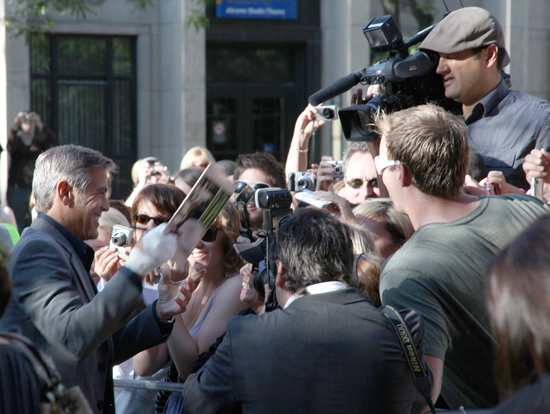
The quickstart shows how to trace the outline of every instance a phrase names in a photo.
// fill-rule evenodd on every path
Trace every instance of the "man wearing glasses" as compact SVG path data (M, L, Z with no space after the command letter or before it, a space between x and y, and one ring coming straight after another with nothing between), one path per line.
M492 350L497 341L491 336L485 309L483 274L487 265L494 255L539 216L549 212L550 206L533 197L521 194L488 197L467 195L462 190L469 159L467 128L460 119L433 105L424 105L381 116L376 123L381 132L380 154L375 160L376 168L398 212L408 215L415 230L413 236L386 262L380 278L380 292L383 304L400 309L414 309L422 315L426 324L424 341L425 357L434 377L432 400L436 401L440 393L449 408L487 408L497 404L498 396L494 375Z
M348 200L349 204L357 205L370 198L375 198L380 197L380 190L378 184L378 179L374 162L372 155L366 142L357 142L350 145L345 151L343 157L343 166L345 187L339 194Z

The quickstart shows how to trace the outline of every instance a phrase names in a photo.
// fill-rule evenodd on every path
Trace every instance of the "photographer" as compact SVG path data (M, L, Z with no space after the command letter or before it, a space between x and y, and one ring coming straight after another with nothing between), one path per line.
M284 167L271 154L263 152L258 152L250 154L243 154L239 155L236 161L238 166L234 174L234 178L235 182L243 182L247 184L255 190L263 188L275 187L286 188L287 186ZM253 197L246 206L251 231L257 232L262 229L263 219L263 209L258 208L255 204Z
M159 160L154 157L146 157L135 162L132 168L131 174L132 176L132 180L135 186L132 192L125 203L128 207L131 207L137 195L142 189L151 184L164 183L170 182L170 174L167 167Z
M34 165L38 156L43 152L57 144L57 139L54 133L42 123L40 116L34 112L19 112L8 136L7 149L9 156L9 166L7 200L9 206L14 212L19 232L31 224L31 213L29 207L30 196L32 191L32 182L34 170Z
M195 374L189 377L184 386L183 394L186 413L205 412L232 412L237 409L250 413L312 412L318 413L411 412L418 397L407 362L397 336L386 317L356 290L352 281L353 252L349 229L329 214L317 209L299 209L279 222L276 239L270 247L270 263L276 274L275 281L277 299L282 309L257 316L245 316L228 321L226 335L212 358ZM416 313L412 312L406 316L407 323L414 323L413 339L417 346L422 337L422 324Z
M495 170L503 172L507 182L520 188L527 189L529 185L522 167L524 159L533 149L550 148L550 105L547 101L510 89L502 78L502 68L509 64L510 59L505 47L505 37L499 22L486 10L476 7L467 7L452 12L437 25L420 45L418 49L436 52L440 55L436 72L442 76L446 97L462 104L462 114L468 127L469 143L482 154L488 171Z

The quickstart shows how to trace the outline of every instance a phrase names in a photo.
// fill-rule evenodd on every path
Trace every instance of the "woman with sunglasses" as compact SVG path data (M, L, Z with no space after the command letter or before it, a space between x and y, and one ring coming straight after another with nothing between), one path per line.
M189 257L190 271L191 277L198 282L192 294L186 311L175 319L174 328L167 344L162 344L134 356L134 369L138 375L151 375L163 367L171 358L181 379L185 379L190 372L199 354L205 352L225 330L228 319L236 315L248 306L239 300L239 295L242 285L242 276L232 277L238 274L242 261L233 247L239 234L240 222L237 210L232 203L226 203L223 209ZM181 393L172 393L166 412L181 412L171 408L179 406ZM137 213L151 215L157 213L141 206ZM153 220L147 225L152 226Z
M185 198L185 193L174 185L162 184L150 184L142 189L135 197L130 212L133 230L133 245L147 232L163 223L168 222ZM156 392L145 389L127 388L122 390L116 389L115 407L117 412L125 413L136 412L152 412L155 404ZM168 367L162 367L150 374L145 378L140 378L133 365L133 360L131 359L113 367L113 377L117 379L161 380L165 377ZM187 265L186 258L182 258L183 263L172 263L163 265L163 272L173 280L183 280L187 275ZM147 304L158 298L158 284L153 284L153 274L150 278L145 278L151 282L144 283L143 300ZM108 262L117 267L121 265L125 256L110 248L105 254L109 255L104 261L115 258Z

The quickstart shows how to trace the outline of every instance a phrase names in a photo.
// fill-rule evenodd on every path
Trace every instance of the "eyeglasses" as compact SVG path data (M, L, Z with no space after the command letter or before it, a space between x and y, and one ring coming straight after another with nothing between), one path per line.
M138 213L134 214L134 220L138 223L143 225L147 225L151 220L153 220L156 226L157 226L163 223L167 223L170 219L171 218L161 217L151 217L147 215L143 214L136 214Z
M354 189L358 189L362 187L363 186L365 182L372 187L377 188L378 186L378 181L376 177L374 177L367 180L359 179L360 178L351 179L346 182L347 185Z
M240 180L236 180L234 184L237 184L237 188L245 188L245 185L247 185L256 191L256 190L261 189L267 188L271 188L271 185L268 184L264 182L257 182L253 184L252 183L248 183L244 181Z
M208 242L212 242L216 240L218 230L220 229L216 227L210 227L203 236L202 239L202 241Z
M379 157L381 156L376 156L374 159L376 169L378 173L381 177L385 169L393 166L400 165L404 165L404 163L400 161L396 160L384 160Z

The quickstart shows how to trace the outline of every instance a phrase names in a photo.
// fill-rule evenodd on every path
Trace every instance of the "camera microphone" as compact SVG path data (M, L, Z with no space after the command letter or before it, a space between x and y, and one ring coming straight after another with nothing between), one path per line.
M365 69L360 70L339 79L332 84L316 92L310 96L308 100L310 104L315 106L331 99L341 94L346 92L356 85L360 82L363 76Z

